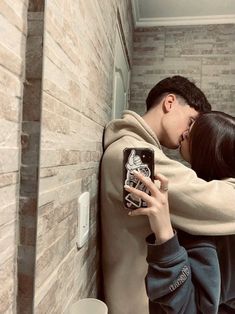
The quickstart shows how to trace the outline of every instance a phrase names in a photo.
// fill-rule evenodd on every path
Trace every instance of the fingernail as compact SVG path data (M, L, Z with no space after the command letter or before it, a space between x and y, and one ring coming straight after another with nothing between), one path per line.
M133 170L134 175L135 174L138 174L139 172L135 170Z
M128 211L128 215L131 216L132 214L131 210L129 213Z
M125 190L126 189L129 189L131 187L128 185L124 185Z

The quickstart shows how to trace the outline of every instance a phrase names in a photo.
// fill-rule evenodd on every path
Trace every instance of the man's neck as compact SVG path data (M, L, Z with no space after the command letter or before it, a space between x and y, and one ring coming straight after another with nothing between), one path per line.
M162 112L160 106L158 107L156 107L146 112L142 117L144 120L153 131L160 142L161 144L162 132L162 128L161 124L162 116Z

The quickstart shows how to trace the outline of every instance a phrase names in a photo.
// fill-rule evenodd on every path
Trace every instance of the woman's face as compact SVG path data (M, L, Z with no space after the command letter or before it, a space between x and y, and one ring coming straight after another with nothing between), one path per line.
M192 123L192 125L190 127L189 131L186 131L183 135L183 139L180 143L180 149L179 147L180 153L181 155L184 160L190 163L190 157L189 142L190 132L194 123Z

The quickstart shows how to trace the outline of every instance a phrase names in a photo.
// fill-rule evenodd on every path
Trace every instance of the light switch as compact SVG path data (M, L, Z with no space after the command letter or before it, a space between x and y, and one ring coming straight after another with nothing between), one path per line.
M80 248L81 248L84 244L88 238L89 228L89 222L90 202L90 194L89 192L85 192L79 197L78 202L78 223L79 229L78 227L77 247Z

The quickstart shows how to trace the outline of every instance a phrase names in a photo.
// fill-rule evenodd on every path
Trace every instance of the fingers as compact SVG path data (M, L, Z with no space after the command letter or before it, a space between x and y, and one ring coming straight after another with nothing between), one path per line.
M124 185L125 190L131 193L140 198L146 202L149 203L151 201L151 197L146 193L135 188L131 187L127 185Z
M155 178L160 181L160 188L159 188L153 183L149 177L145 177L144 175L137 171L133 171L135 177L139 179L147 188L151 193L151 195L150 195L145 192L130 186L126 185L124 185L125 190L129 192L139 198L140 198L147 203L147 208L138 208L128 214L132 216L145 215L149 216L152 212L153 207L155 211L167 204L168 204L168 197L167 193L168 189L168 180L164 175L160 174L158 174Z
M158 190L154 183L153 183L149 177L145 177L144 175L139 172L135 171L133 171L134 175L142 182L143 182L146 187L150 190L151 194L152 195L157 196L158 194ZM160 192L167 193L168 189L168 180L164 175L160 174L159 174L155 176L155 180L156 179L160 181Z
M133 210L129 212L128 213L129 216L139 216L144 215L148 216L148 208L139 208L134 210Z
M160 181L160 188L159 190L164 193L167 193L168 189L168 180L165 176L161 174L157 174L155 177L156 179Z
M144 175L137 171L133 171L135 177L139 179L148 189L151 193L151 195L156 195L157 191L157 187L155 185L151 180L149 177L145 177Z

